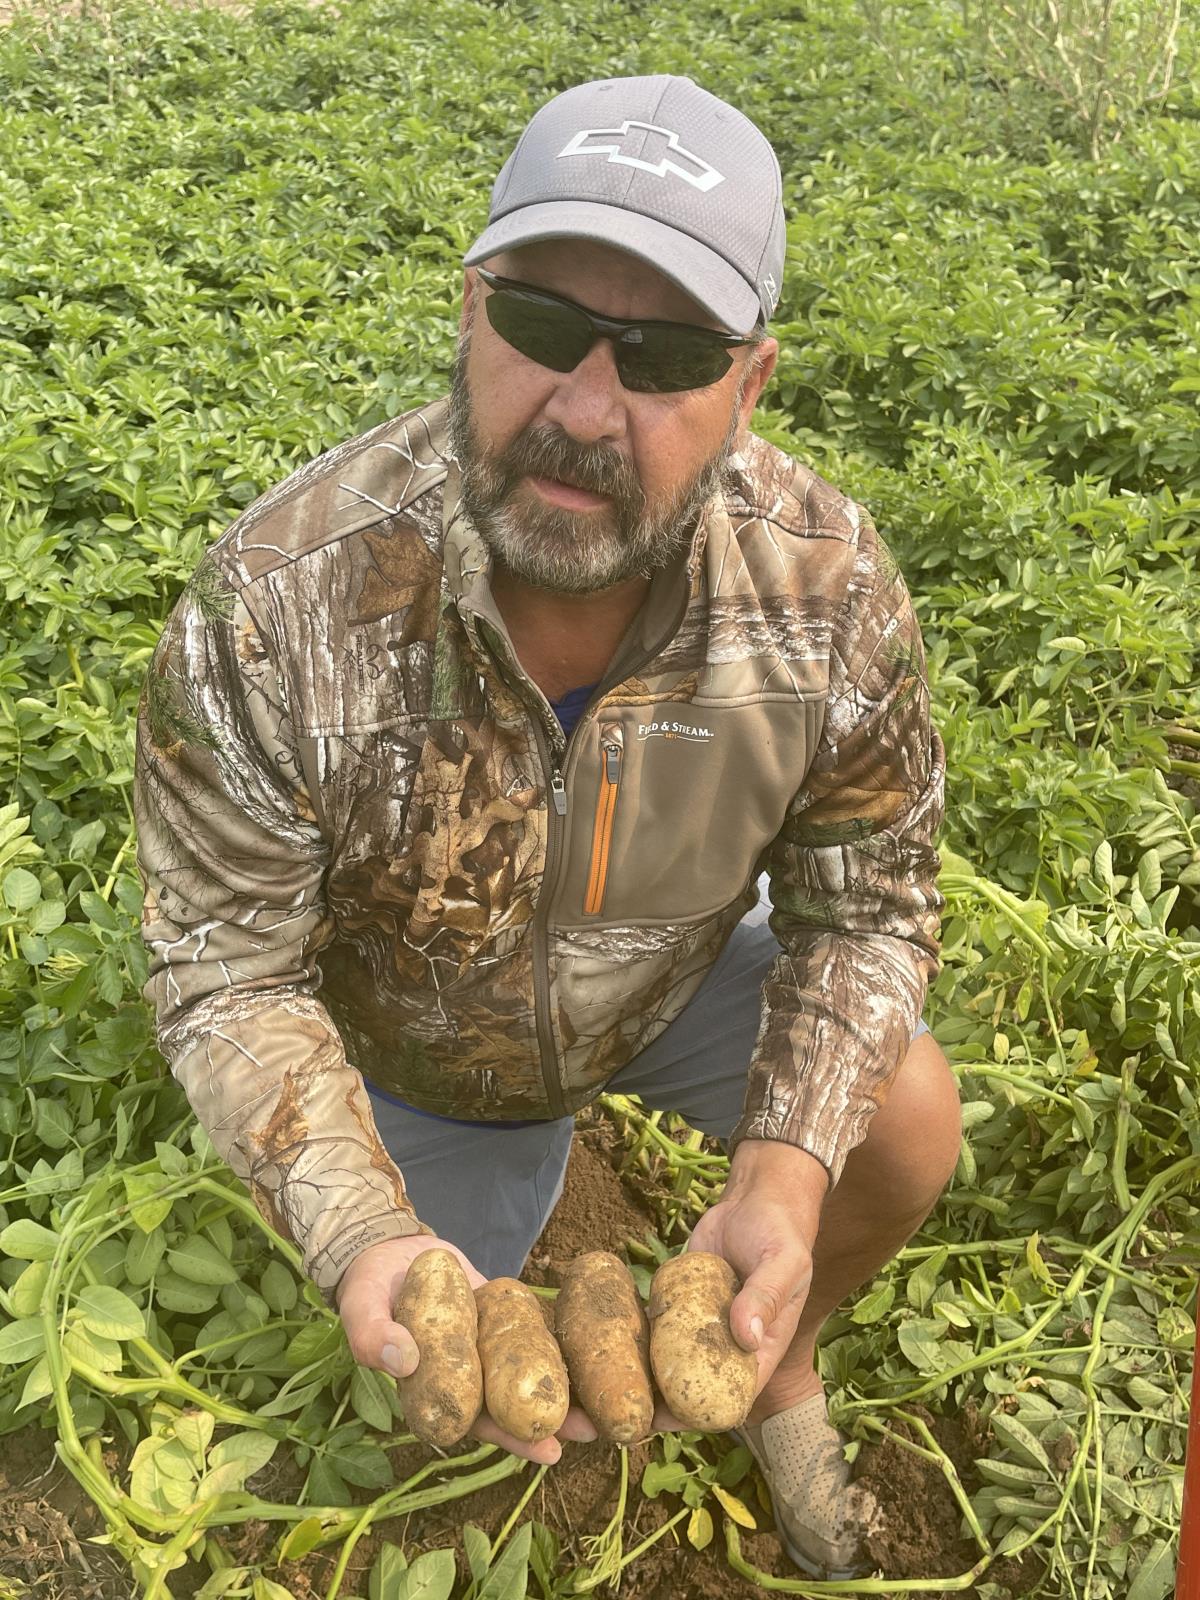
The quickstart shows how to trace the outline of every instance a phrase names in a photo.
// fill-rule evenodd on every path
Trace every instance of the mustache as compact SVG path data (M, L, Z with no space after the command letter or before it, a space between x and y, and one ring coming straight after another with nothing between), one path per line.
M601 445L582 445L552 423L525 429L494 459L494 466L505 478L503 493L507 493L521 477L528 475L558 479L579 488L610 497L631 514L640 515L645 505L645 496L633 465L615 449Z

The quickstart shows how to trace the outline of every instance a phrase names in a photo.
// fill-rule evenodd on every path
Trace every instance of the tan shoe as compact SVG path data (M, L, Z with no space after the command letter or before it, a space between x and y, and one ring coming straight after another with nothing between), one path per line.
M791 1560L810 1577L828 1580L849 1580L870 1570L863 1547L864 1536L879 1530L883 1519L875 1495L863 1485L850 1483L850 1468L843 1455L844 1439L828 1421L825 1395L820 1393L767 1419L759 1426L746 1425L732 1431L749 1447L763 1474L772 1497L780 1538Z

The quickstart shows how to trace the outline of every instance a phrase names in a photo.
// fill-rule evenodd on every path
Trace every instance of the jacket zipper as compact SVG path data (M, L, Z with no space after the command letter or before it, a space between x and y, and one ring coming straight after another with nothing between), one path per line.
M565 784L560 768L552 763L545 733L538 718L532 718L532 723L543 767L547 774L552 806L547 812L547 838L542 890L532 916L532 954L536 1028L542 1074L548 1101L554 1115L560 1117L568 1114L565 1095L559 1079L558 1054L555 1048L550 1005L548 914L559 872L565 823L568 808Z
M614 822L619 791L623 745L622 729L619 724L609 723L601 727L601 746L604 757L599 791L593 825L592 850L584 904L584 914L597 916L602 913L607 884Z
M551 760L548 739L540 717L533 715L530 719L553 805L547 812L547 840L542 889L531 923L535 1024L543 1080L551 1112L556 1118L568 1115L566 1096L559 1077L558 1060L551 1021L548 934L549 911L556 893L562 853L562 840L568 808L566 786L561 768ZM678 631L690 600L685 592L672 624L661 640L638 661L625 668L610 681L617 682L651 660ZM609 688L609 674L595 690L599 697ZM591 709L590 703L580 720L580 726L586 721ZM605 751L605 782L609 772L609 756ZM619 754L614 792L619 785ZM518 664L510 658L510 663L523 678Z
M551 1023L548 936L549 915L557 890L568 804L563 772L551 762L546 735L539 717L531 720L554 806L547 814L547 846L542 888L532 919L533 975L536 1026L543 1078L549 1104L555 1116L568 1116L566 1097L559 1078L558 1059ZM679 629L689 602L686 593L669 629L660 641L637 662L625 667L611 682L620 681L650 660ZM588 704L571 738L574 742L592 710ZM610 679L608 674L594 692L597 698L607 690ZM608 755L605 751L605 781L608 775ZM563 766L569 764L564 749ZM619 760L616 775L619 784Z

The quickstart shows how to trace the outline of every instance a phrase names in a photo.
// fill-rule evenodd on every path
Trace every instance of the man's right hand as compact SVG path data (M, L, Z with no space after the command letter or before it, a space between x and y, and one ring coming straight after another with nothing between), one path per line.
M446 1248L458 1258L473 1290L487 1281L460 1249L447 1241L425 1234L376 1243L360 1253L345 1271L337 1288L338 1308L352 1355L360 1365L386 1372L396 1378L411 1376L419 1364L419 1353L409 1330L394 1320L392 1314L409 1267L418 1255L431 1248ZM501 1430L484 1410L470 1432L483 1442L494 1443L515 1455L549 1466L561 1459L561 1441L589 1442L597 1437L596 1430L581 1408L572 1405L558 1434L530 1445Z

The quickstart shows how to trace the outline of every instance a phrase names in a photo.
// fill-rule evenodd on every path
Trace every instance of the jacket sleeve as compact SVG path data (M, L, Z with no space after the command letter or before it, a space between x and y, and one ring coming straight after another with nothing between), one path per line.
M827 1167L831 1189L841 1176L847 1154L864 1139L870 1116L884 1101L920 1018L928 986L939 972L939 920L944 901L935 885L940 862L933 845L944 811L945 752L931 721L921 634L902 575L871 523L860 508L858 548L832 636L827 708L814 759L765 860L774 907L769 924L783 948L763 987L760 1029L750 1069L744 1114L730 1140L731 1151L744 1138L780 1140L804 1148Z
M347 1062L337 1030L316 995L318 952L329 936L322 886L329 853L304 786L285 695L243 600L209 555L189 583L154 653L139 712L134 800L145 894L143 924L151 971L145 993L156 1009L160 1045L196 1116L273 1227L302 1250L304 1266L330 1305L343 1270L358 1253L378 1241L430 1230L418 1222L397 1169L379 1139L362 1078Z

